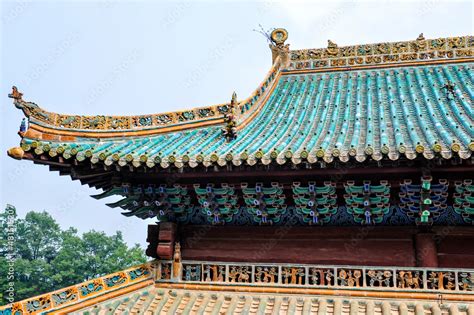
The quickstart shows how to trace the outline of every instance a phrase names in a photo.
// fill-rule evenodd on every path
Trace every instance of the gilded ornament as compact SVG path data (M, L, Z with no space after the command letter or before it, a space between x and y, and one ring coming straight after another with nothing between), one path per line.
M335 43L330 40L328 40L328 45L326 49L326 55L329 57L334 57L338 55L339 49L336 43Z
M390 45L387 43L378 43L380 44L376 44L375 48L375 52L378 54L385 54L389 53Z
M312 49L307 51L307 57L310 59L320 59L323 55L323 50L319 49ZM305 58L300 58L303 59ZM304 54L303 55L304 57Z
M19 92L16 86L12 86L12 93L8 94L8 97L13 99L17 101L22 101L22 99L23 93Z
M448 41L448 47L451 48L458 48L463 47L465 46L465 42L464 37L456 37L452 38L449 38Z
M278 29L273 30L270 35L271 39L275 45L280 46L284 45L284 43L288 38L288 33L285 29L281 28L276 28Z
M408 51L408 43L406 42L398 42L394 44L393 44L392 48L392 52L395 53L403 53Z
M208 117L214 116L215 115L214 111L210 108L201 108L197 110L199 117L203 118Z
M24 150L20 147L12 147L14 148L10 148L7 152L8 156L13 157L11 158L17 159L19 160L23 158L24 154Z
M80 128L81 121L81 117L79 116L73 116L63 115L59 115L58 118L57 122L58 126L65 128Z
M335 60L331 60L331 66L345 66L346 64L346 59L333 59Z
M175 279L179 279L181 276L182 271L181 252L181 248L179 242L176 242L174 247L173 262L173 269L172 267L173 273L173 278Z
M399 55L386 55L384 56L383 57L383 61L386 62L397 62L399 59Z
M84 116L82 119L82 128L85 129L105 129L105 126L106 120L105 116Z
M458 49L460 50L456 50L456 56L461 57L469 57L474 56L474 49Z
M423 288L422 272L418 271L407 271L399 270L401 271L397 271L397 287L403 289L418 289Z
M341 56L346 57L356 56L355 55L355 46L348 46L344 47L341 47L340 50Z
M325 155L325 151L322 149L318 149L316 152L316 156L319 158L321 158Z
M185 112L177 113L178 120L182 122L182 121L186 121L193 120L195 119L195 115L193 111L183 111Z
M437 153L441 152L442 148L442 146L438 143L437 143L433 145L433 151Z
M107 118L107 129L130 129L130 127L129 118L125 116L111 116Z
M453 143L451 146L451 150L454 152L459 152L461 148L459 144L457 143Z
M152 116L135 116L133 117L132 118L132 123L134 127L143 127L150 126L154 123L153 122Z
M21 148L26 152L31 150L31 145L28 144L24 142L22 143L21 144ZM57 153L63 153L61 152L57 151L59 152Z
M357 46L357 55L361 56L370 55L372 54L372 46L368 44L369 45L361 45Z

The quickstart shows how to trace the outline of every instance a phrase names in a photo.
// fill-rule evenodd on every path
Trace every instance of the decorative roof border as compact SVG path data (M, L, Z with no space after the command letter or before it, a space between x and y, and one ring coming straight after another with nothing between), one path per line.
M453 37L433 39L426 40L421 33L417 40L408 41L347 46L341 47L329 40L327 48L294 50L290 50L290 62L286 70L292 70L315 69L335 67L349 67L362 65L391 64L410 61L424 61L442 59L450 59L470 57L474 56L474 36Z
M151 131L152 134L186 129L223 123L224 116L231 112L231 102L211 106L194 108L188 110L155 114L131 116L108 116L104 115L88 116L61 114L47 111L34 103L23 100L23 95L14 85L9 97L14 99L14 105L23 111L25 115L29 120L30 124L53 130L59 130L61 134L68 131L86 133L85 137L102 137L106 133L113 133L112 136L120 135L124 132ZM258 110L260 102L267 93L265 93L278 76L281 64L278 57L263 81L251 95L245 100L238 102L236 113L240 122L244 121L253 113Z
M17 302L0 307L0 314L10 314L14 315L23 314L34 314L45 313L64 308L69 306L78 304L97 297L112 293L130 286L145 282L153 283L154 273L155 266L153 262L147 263L132 267L125 270L94 279L55 291Z

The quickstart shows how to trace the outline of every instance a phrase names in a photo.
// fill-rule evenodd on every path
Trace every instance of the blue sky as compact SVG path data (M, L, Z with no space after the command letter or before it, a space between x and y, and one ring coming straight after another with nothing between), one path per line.
M264 37L253 30L261 23L265 28L284 27L289 31L289 41L292 49L325 47L328 39L343 45L415 39L422 31L427 38L473 34L473 4L469 1L326 1L261 1L257 2L205 1L184 2L168 1L1 1L1 84L0 203L1 208L8 203L16 206L19 212L48 210L64 229L72 225L82 232L92 229L105 231L109 234L121 229L128 244L139 243L145 248L146 225L154 221L123 217L118 209L107 208L104 201L97 201L88 196L98 192L42 166L25 161L16 161L7 157L6 149L18 145L20 140L16 133L23 114L13 106L7 97L12 85L17 85L24 94L24 99L35 102L47 110L63 113L120 115L154 113L227 102L235 90L240 100L247 97L258 85L271 66L271 54Z

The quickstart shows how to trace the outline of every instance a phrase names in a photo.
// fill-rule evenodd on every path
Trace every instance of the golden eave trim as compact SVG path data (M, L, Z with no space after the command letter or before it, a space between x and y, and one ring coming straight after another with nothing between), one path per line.
M312 69L290 70L282 71L280 75L307 74L313 73L330 72L338 72L360 70L376 69L385 68L394 68L414 66L424 66L442 64L453 64L474 62L474 58L461 58L457 59L431 60L423 61L419 61L405 62L385 64L369 65L359 65L339 67L321 68Z
M241 130L242 129L258 115L263 108L267 102L269 98L273 93L274 90L278 84L278 82L282 73L283 72L279 71L272 84L274 84L272 86L253 113L250 115L244 120L239 124L238 124L236 128L237 130Z
M59 129L41 126L33 123L30 125L30 129L46 134L61 136L91 138L97 138L101 139L108 138L118 138L126 136L147 136L165 133L181 131L222 124L224 122L223 118L218 118L218 119L202 121L193 123L189 123L181 125L172 125L168 127L164 127L159 129L150 129L130 130L107 132L99 132L78 130L78 131Z
M224 122L224 118L229 114L232 109L231 103L226 103L204 107L198 107L187 110L172 112L142 115L126 116L115 116L103 115L87 116L56 113L47 111L32 102L23 101L23 95L14 85L11 92L8 96L14 100L14 105L23 111L25 116L29 118L30 125L35 125L37 130L48 130L50 134L59 135L78 136L102 138L119 137L125 135L149 135L167 132L220 124ZM264 79L249 97L242 101L236 103L242 119L246 120L250 113L254 113L271 86L275 82L281 67L281 63L278 57Z
M67 314L102 302L111 299L124 295L131 292L139 290L148 286L152 286L154 280L150 279L139 283L134 284L118 290L103 294L87 300L79 302L79 303L71 305L48 312L48 314Z

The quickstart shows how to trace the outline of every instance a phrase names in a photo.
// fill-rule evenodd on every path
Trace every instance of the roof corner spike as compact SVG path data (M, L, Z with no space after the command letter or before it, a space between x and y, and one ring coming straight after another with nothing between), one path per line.
M270 42L269 46L272 52L272 63L274 64L278 56L279 56L283 66L286 66L289 62L289 44L285 44L285 42L288 38L288 33L286 29L281 28L277 28L272 31L270 35Z
M16 86L12 86L12 93L8 94L8 97L14 99L15 103L17 101L20 101L21 103L22 99L23 93L19 92Z

